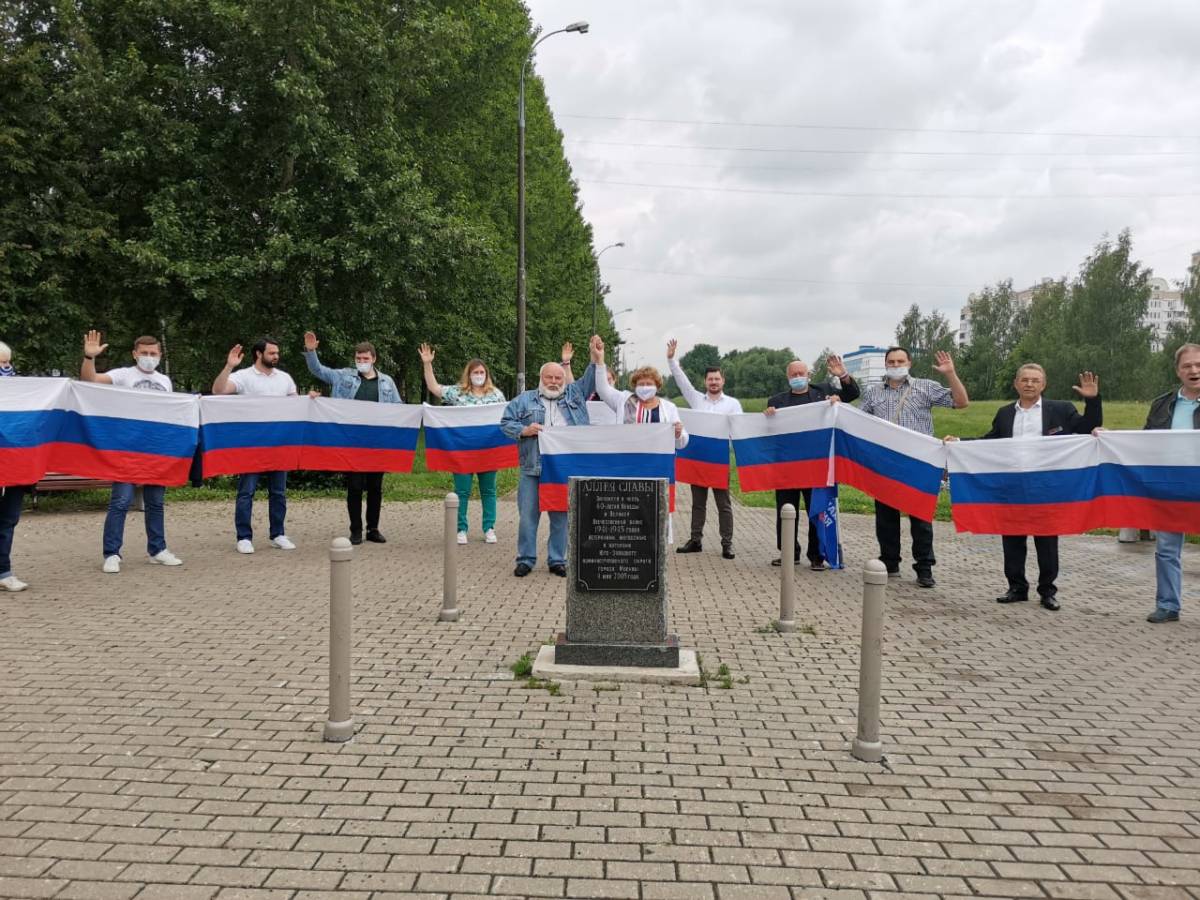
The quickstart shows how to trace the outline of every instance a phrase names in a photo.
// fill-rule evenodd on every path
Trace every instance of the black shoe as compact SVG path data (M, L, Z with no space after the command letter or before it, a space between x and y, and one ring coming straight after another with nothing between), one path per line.
M895 579L899 579L901 576L900 570L898 569L887 569L888 578Z
M816 560L814 561L810 561L810 570L815 571L824 571L827 567L823 560Z
M1156 624L1179 621L1179 612L1166 610L1159 608L1147 617L1146 621L1152 623Z
M771 566L776 567L781 567L782 563L782 558L777 558L771 561ZM798 558L793 561L799 563L800 560Z
M690 539L682 546L676 549L676 553L694 553L702 551L702 543L699 541L694 539Z
M513 574L517 577L524 577L530 573L532 569L528 564L520 563L516 565Z
M1005 595L996 598L996 602L1003 604L1028 601L1028 594L1018 592L1010 589Z
M560 577L566 577L567 573L566 565L561 564L549 565L549 571L553 574Z
M361 545L363 541L362 533L358 531L352 531L350 534L350 541L352 545Z
M1054 595L1042 596L1040 603L1042 607L1050 611L1058 611L1062 606Z
M731 546L724 546L722 552L722 557L725 559L731 560L735 558L735 554Z
M384 543L388 542L378 529L369 529L366 534L366 540L375 543Z
M917 575L916 582L919 587L926 588L932 588L937 584L931 573L918 573Z

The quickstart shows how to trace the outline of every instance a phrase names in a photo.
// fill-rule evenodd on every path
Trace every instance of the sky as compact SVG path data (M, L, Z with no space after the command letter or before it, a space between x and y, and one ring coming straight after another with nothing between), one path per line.
M955 324L969 292L1010 277L1018 288L1074 273L1099 240L1130 228L1137 256L1163 278L1182 279L1200 239L1200 2L1192 0L688 0L527 0L534 23L547 32L578 20L589 21L589 34L556 34L538 48L535 66L545 85L598 250L621 240L599 260L610 303L627 342L627 363L663 364L667 338L677 337L682 352L701 341L722 349L787 346L811 362L826 345L838 352L889 341L909 304L943 311Z

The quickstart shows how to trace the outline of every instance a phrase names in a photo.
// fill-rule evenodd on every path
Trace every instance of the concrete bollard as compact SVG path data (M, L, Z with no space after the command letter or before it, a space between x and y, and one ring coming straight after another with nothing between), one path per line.
M457 548L457 522L459 499L456 493L447 493L444 503L444 534L443 555L444 559L443 582L443 600L438 619L443 622L453 622L458 621L460 614L457 604L457 565L456 560Z
M352 652L352 617L351 564L354 549L346 537L338 537L331 542L330 553L329 705L328 718L324 728L324 740L332 742L346 742L353 736L354 727L352 718L350 688Z
M1140 533L1139 529L1133 528L1120 528L1118 532L1118 543L1137 543L1140 538Z
M857 735L852 744L852 757L865 762L880 762L883 756L880 734L880 705L882 634L885 591L888 577L885 565L880 560L869 560L864 564L863 579L864 583L860 661L859 696Z
M785 504L781 509L780 568L781 572L780 593L780 611L776 629L781 633L789 633L797 630L794 615L795 597L795 584L794 573L795 565L794 552L797 523L797 509L791 504Z

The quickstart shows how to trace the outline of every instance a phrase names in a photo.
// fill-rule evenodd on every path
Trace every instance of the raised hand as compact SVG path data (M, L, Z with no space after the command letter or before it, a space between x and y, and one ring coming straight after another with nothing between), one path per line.
M936 362L933 366L934 370L947 376L955 373L955 366L951 354L945 351L938 351L936 355Z
M227 368L234 369L242 363L244 356L242 345L236 344L229 352L227 359Z
M569 340L562 345L561 356L561 361L564 365L568 364L572 361L574 352L573 345Z
M311 352L316 351L319 345L319 342L314 332L310 331L306 331L304 334L304 344L305 350Z
M673 359L675 355L677 347L677 339L670 339L667 344L667 356L668 360Z
M432 364L436 355L428 343L422 343L418 349L420 358L423 364Z
M826 368L829 375L840 378L847 376L847 371L842 359L839 355L830 355L827 359L826 364Z
M1080 384L1071 387L1081 398L1088 399L1097 397L1099 393L1099 379L1094 373L1087 371L1079 375L1079 380Z
M600 365L604 363L604 354L605 346L603 341L599 335L593 335L590 341L590 355L592 364Z
M87 332L83 340L83 356L94 358L106 351L108 344L101 344L101 335L99 331L93 329Z

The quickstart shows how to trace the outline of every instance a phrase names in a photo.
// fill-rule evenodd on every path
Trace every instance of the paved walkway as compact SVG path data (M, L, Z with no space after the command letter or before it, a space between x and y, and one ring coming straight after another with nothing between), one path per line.
M1122 547L1109 537L1063 540L1062 613L993 603L1002 586L998 539L958 537L938 526L938 588L921 591L910 579L889 585L883 728L887 765L863 765L848 756L855 725L861 563L874 544L871 519L847 518L848 572L798 572L801 620L816 634L760 633L778 611L771 511L738 509L737 560L710 553L670 559L673 622L684 642L702 652L705 668L731 667L733 689L624 685L609 692L567 683L558 697L511 680L506 666L564 625L564 583L541 567L525 580L511 577L516 505L501 502L501 544L466 546L460 578L463 621L439 625L441 511L434 505L389 505L383 523L392 543L355 552L356 717L362 729L349 745L324 744L328 542L343 526L341 503L294 502L288 527L301 550L234 554L231 504L179 504L168 508L169 544L187 563L178 570L143 563L141 526L131 516L125 573L100 574L100 513L27 514L17 534L17 573L34 588L0 599L0 896L27 898L387 898L395 895L643 898L934 897L1200 898L1200 552L1186 548L1184 620L1175 626L1147 626L1153 595L1152 545Z

